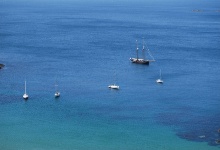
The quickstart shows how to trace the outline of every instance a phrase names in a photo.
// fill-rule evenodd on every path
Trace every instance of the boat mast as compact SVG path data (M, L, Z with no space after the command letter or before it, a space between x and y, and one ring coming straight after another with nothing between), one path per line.
M138 59L138 41L136 39L136 43L137 47L136 49L137 61Z
M161 68L160 71L160 79L162 79L161 72Z
M116 73L116 71L114 71L114 76L113 74L114 78L114 85L116 85L117 80L116 76L117 78Z
M145 50L144 41L144 37L143 39L143 43L142 56L145 61Z
M26 93L26 79L25 81L25 95Z
M58 92L58 85L56 81L55 86L55 92Z

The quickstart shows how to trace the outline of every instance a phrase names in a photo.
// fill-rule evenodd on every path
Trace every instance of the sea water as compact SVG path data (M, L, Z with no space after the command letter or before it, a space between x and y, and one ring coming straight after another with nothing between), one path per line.
M220 148L219 144L215 143L216 139L220 139L220 135L217 131L220 127L220 48L220 4L217 0L209 1L187 1L183 2L167 1L92 1L17 1L0 1L0 62L6 65L0 72L0 150L79 150L88 149L101 150L120 149L132 150L137 149L162 150L214 150ZM147 55L148 59L156 59L149 66L136 64L132 64L128 58L136 56L136 39L141 53L143 39L145 43L145 48L150 50L153 58ZM27 83L27 92L30 98L26 101L22 99L25 79ZM55 82L62 95L58 98L54 98L55 88ZM119 90L108 89L108 85L115 83L121 86ZM160 68L164 84L156 84L160 74Z

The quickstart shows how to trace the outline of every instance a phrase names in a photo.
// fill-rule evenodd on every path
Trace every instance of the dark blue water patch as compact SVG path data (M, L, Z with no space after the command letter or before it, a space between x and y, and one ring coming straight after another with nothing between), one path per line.
M185 126L180 130L177 131L177 135L181 138L193 141L200 142L208 142L208 144L212 146L216 146L218 145L216 142L217 139L220 139L220 133L218 133L218 129L220 129L220 113L218 114L216 114L210 117L203 116L195 118L192 119L188 121L187 126Z
M220 133L218 133L218 129L220 129L220 113L211 115L212 116L204 115L196 115L193 112L194 116L190 115L191 114L192 110L191 108L185 108L176 112L173 111L174 109L170 112L164 112L157 116L157 120L161 123L168 126L172 126L173 127L175 131L177 136L183 139L190 140L188 141L202 142L206 142L210 145L213 146L217 146L220 144L216 143L216 140L220 139Z

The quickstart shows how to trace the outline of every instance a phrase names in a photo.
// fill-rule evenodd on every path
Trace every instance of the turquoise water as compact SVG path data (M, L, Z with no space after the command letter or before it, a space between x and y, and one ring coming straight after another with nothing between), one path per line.
M72 106L68 106L64 103L61 102L44 100L45 101L39 101L44 104L39 105L39 102L33 102L32 104L27 103L13 104L1 107L1 134L5 136L0 137L1 143L1 149L163 149L167 150L172 149L200 149L204 150L211 149L219 149L216 147L211 147L204 143L199 143L183 140L177 137L173 131L168 127L157 125L153 122L148 122L144 125L140 124L136 121L126 120L122 120L112 121L112 119L100 119L101 117L88 116L79 115L78 109L81 107Z
M220 127L220 87L218 83L220 79L220 56L219 46L220 40L220 17L218 1L207 2L203 1L181 2L169 1L165 2L155 1L106 2L97 1L92 3L69 1L26 2L22 1L16 2L12 0L7 2L0 2L0 63L7 65L0 72L0 149L7 150L47 150L74 149L78 150L89 149L120 149L132 150L136 149L165 150L214 150L220 148L214 141L220 138L220 134L216 132ZM140 49L143 37L156 61L147 66L129 63L129 57L135 57L136 39L139 43ZM57 80L62 96L55 100L54 95L55 90L54 85ZM116 80L120 86L120 90L109 90L107 86ZM24 86L24 80L27 80L27 92L29 96L28 102L23 100ZM164 85L158 85L155 81L158 77L161 68Z

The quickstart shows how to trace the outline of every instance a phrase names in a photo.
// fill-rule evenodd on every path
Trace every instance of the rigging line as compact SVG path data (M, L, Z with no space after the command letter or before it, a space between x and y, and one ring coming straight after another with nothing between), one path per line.
M155 60L151 53L149 49L147 48L149 54L152 59Z
M146 48L150 57L153 59L154 62L155 60L150 51L145 41L143 41L143 45L146 45Z

